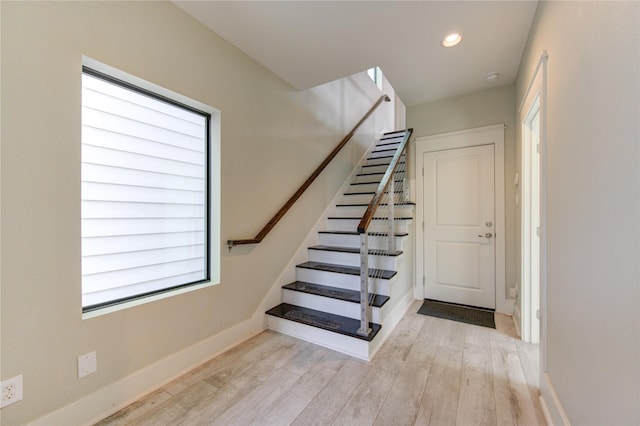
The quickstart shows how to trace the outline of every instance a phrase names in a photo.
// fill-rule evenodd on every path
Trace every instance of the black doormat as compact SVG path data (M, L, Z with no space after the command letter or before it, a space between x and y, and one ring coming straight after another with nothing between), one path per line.
M448 303L426 299L418 311L421 314L471 324L495 329L494 311L489 310Z

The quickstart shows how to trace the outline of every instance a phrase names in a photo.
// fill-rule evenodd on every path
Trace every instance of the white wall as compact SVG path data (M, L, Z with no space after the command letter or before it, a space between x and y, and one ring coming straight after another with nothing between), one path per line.
M82 321L81 317L80 248L80 126L81 60L82 54L221 110L222 119L222 245L227 239L252 238L378 98L381 94L365 72L300 93L168 2L1 2L2 117L1 140L1 295L2 379L24 374L24 400L2 409L2 425L24 424L82 398L248 320L289 259L363 153L377 131L393 127L394 112L386 103L260 246L235 248L230 254L224 245L220 285ZM79 380L76 371L76 356L97 350L98 372Z
M513 185L513 178L515 171L515 89L515 85L511 84L445 99L407 107L407 127L413 127L415 137L420 137L502 123L506 124L505 135L505 201L506 257L505 261L506 269L506 292L505 297L509 298L509 288L515 287L517 277L515 267L515 246L516 242L515 225L515 193ZM414 159L415 147L412 143L409 153L410 157L409 171L411 179L415 181Z
M543 380L543 395L555 423L562 422L561 409L572 425L640 424L640 173L640 2L559 2L549 1L539 5L517 79L516 105L520 105L541 53L548 50L548 93L547 162L548 168L547 205L547 297L546 301L547 325L546 371L549 381ZM552 388L557 393L558 405L553 401ZM520 158L520 137L516 158Z

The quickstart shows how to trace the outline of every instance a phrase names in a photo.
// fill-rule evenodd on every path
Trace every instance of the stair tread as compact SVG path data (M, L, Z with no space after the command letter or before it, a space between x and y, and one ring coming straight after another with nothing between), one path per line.
M380 164L370 164L372 165L366 164L361 166L362 168L369 167L374 167L387 166L391 163L384 163ZM398 162L397 165L406 164L406 162Z
M300 268L317 270L321 271L360 276L360 268L351 266L342 265L311 261L307 261L296 266ZM373 268L369 268L369 278L391 279L398 273L395 271Z
M335 216L331 216L327 218L330 220L361 220L361 217L353 216L355 217L339 216L341 217ZM411 217L396 217L393 219L398 220L413 220L413 218ZM386 217L373 217L372 220L388 220L388 218Z
M379 181L372 181L368 182L354 182L349 185L363 185L378 184L381 182ZM396 179L395 182L398 183L402 183L403 181L403 179ZM379 174L384 174L382 173L381 173Z
M360 327L360 321L350 318L284 303L283 303L265 312L266 314L274 316L341 334L367 341L371 341L382 327L379 324L369 323L371 330L368 336L357 335L357 331Z
M296 281L281 287L284 289L306 293L344 301L354 303L360 303L360 292L358 291L345 289L329 286L301 281ZM387 296L376 294L370 294L369 296L370 306L376 307L378 308L383 306L390 298Z
M355 203L353 204L338 204L335 206L340 207L368 207L369 204L359 203ZM401 203L394 203L395 206L404 206L415 205L415 203L413 202L403 202ZM384 203L381 203L380 206L385 206L388 204Z
M338 231L327 230L323 231L318 231L319 234L329 234L350 235L360 235L359 231ZM380 237L387 237L390 235L385 232L369 232L369 236ZM396 232L396 237L405 237L410 234L404 232Z
M319 231L320 234L330 234L351 235L361 235L356 231L352 231L330 230L325 230L323 231ZM367 234L370 236L380 236L387 237L389 233L379 232L371 232ZM408 233L400 232L396 232L395 235L397 237L401 237L408 236Z
M350 247L337 246L319 245L308 247L308 249L315 250L328 251L332 251L344 253L353 253L360 254L360 248ZM369 249L369 255L395 256L397 256L403 253L403 251L397 250L393 251L383 250Z

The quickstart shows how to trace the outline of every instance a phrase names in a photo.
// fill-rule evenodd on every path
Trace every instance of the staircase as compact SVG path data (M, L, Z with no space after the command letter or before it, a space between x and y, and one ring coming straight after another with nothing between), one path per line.
M412 247L410 231L413 217L413 204L402 200L405 186L405 153L400 160L400 165L393 177L397 194L393 218L396 250L388 250L389 218L375 215L368 232L369 274L369 287L370 331L365 335L357 332L361 328L360 281L360 236L357 231L358 225L378 187L381 180L407 131L385 133L370 153L332 213L327 219L329 229L318 232L318 244L308 248L308 261L296 265L296 281L282 286L282 303L266 312L270 329L334 349L356 357L369 360L395 326L412 300L412 256L404 253Z

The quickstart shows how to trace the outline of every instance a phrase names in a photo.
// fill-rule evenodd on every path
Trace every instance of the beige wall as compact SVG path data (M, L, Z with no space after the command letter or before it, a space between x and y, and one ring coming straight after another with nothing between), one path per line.
M541 53L548 50L547 207L547 322L546 372L569 421L574 425L640 424L640 228L640 126L640 2L540 2L521 65L517 83L516 105L520 105ZM543 379L543 395L556 424L561 421L547 385Z
M512 84L418 105L407 107L407 127L413 127L415 137L420 137L502 123L506 124L505 135L505 216L506 238L506 298L510 288L514 287L517 279L515 267L515 245L516 241L515 228L515 192L513 186L513 178L515 171L515 86ZM415 147L412 143L409 154L411 159L409 167L411 179L415 179L414 160Z
M222 239L252 238L381 94L365 73L302 92L298 92L168 2L1 2L2 115L1 144L1 283L2 379L24 374L24 400L2 410L2 424L23 424L64 406L249 318L330 200L373 139L374 132L392 128L393 112L387 103L368 124L261 245L222 251L220 285L86 320L81 320L80 247L80 99L81 58L82 54L221 110L222 122ZM97 350L98 373L77 379L76 356Z

